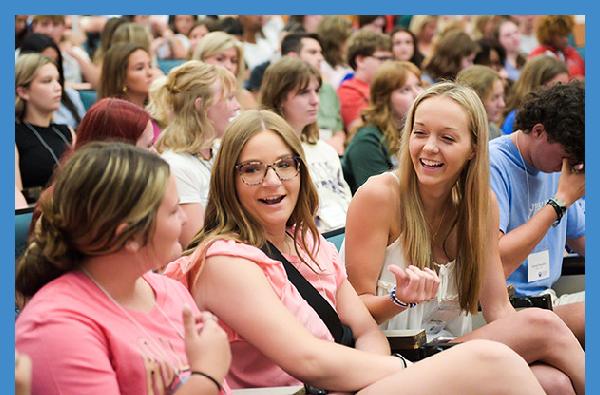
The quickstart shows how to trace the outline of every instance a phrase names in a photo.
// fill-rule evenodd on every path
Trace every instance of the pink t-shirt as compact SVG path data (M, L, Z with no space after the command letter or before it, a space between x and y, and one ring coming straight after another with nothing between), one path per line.
M277 296L285 306L309 332L320 339L334 341L327 327L312 308L301 296L293 284L289 282L284 268L282 264L267 257L260 249L250 245L221 240L213 243L208 249L206 257L227 256L246 259L253 262L259 266ZM232 388L244 388L297 385L301 383L298 379L289 375L252 345L242 338L224 322L219 322L228 334L233 355L232 362L227 379ZM312 263L318 274L314 272L296 256L284 255L335 309L337 289L347 277L344 266L341 262L334 246L321 237L319 250L315 258L323 270L322 272ZM185 274L198 257L193 254L170 263L165 274L184 281ZM308 256L299 248L305 262L312 262Z
M166 387L173 381L174 375L165 378L166 386L152 380L160 377L159 362L171 368L167 374L172 374L175 369L186 370L187 366L184 340L179 336L183 334L182 308L184 304L190 305L194 314L198 314L198 309L188 292L180 283L154 273L147 273L144 277L155 292L156 304L149 313L127 310L132 319L128 318L122 309L112 301L82 272L76 271L64 275L49 283L39 290L20 315L16 322L16 350L31 357L33 367L32 394L87 394L91 395L122 394L170 394ZM188 372L180 374L184 381ZM230 392L227 386L226 393Z

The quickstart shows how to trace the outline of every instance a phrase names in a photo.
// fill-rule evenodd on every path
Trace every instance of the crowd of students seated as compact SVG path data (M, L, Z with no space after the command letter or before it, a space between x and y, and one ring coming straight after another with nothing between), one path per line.
M112 16L17 15L15 21L15 209L34 209L26 248L16 259L16 387L20 393L227 394L241 388L305 386L307 393L413 394L424 393L489 394L585 394L585 292L558 295L552 287L559 279L566 250L585 257L584 67L580 17L564 15L519 16L269 15L134 15ZM452 348L415 362L392 354L383 330L423 330L428 341L452 338ZM517 297L548 297L551 308L514 310L508 286ZM341 230L345 238L339 250L322 235ZM485 324L472 325L480 310Z

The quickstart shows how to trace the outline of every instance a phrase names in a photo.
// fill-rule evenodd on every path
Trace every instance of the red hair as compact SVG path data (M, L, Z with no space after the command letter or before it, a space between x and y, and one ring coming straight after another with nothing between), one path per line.
M150 115L143 109L126 100L111 97L101 99L89 108L78 127L75 146L63 153L60 160L63 165L73 153L88 143L95 141L105 141L112 140L135 145L150 121ZM40 204L43 200L51 198L53 194L54 178L61 169L57 168L52 177L50 186L42 192L35 206L29 231L29 236L33 234L35 226L41 214Z
M145 110L125 100L114 98L103 98L94 104L86 113L77 130L77 137L74 149L75 150L92 141L97 141L114 140L135 145L150 121L150 116Z

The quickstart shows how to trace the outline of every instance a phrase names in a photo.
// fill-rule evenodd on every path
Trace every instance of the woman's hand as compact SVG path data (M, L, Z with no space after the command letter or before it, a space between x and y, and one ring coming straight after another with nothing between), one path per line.
M440 281L436 273L429 268L420 269L413 265L408 266L405 270L396 265L390 265L388 270L394 274L396 281L396 298L401 301L407 303L418 303L430 300L436 297Z
M183 318L185 330L185 334L186 354L191 371L200 371L210 375L222 383L228 371L231 361L231 353L228 340L224 331L218 324L214 315L209 312L202 312L199 319L195 320L188 306L185 306L183 310ZM199 331L196 328L198 321L203 322L203 326Z
M27 355L21 354L15 351L15 395L30 395L31 391L32 367L31 360Z

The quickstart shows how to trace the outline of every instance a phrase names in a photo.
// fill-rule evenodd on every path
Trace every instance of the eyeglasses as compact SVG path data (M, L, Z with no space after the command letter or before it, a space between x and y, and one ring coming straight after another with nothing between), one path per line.
M271 164L265 164L259 161L253 161L236 164L235 168L239 173L243 182L247 185L254 186L262 184L269 168L273 169L280 180L285 181L289 180L295 177L299 174L301 160L296 156L288 156L280 159Z

